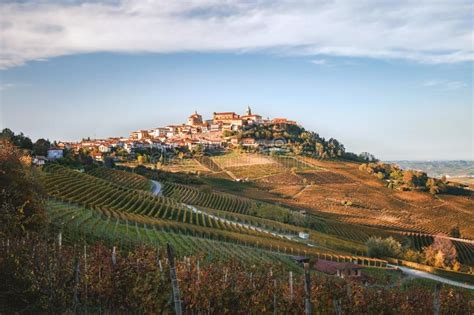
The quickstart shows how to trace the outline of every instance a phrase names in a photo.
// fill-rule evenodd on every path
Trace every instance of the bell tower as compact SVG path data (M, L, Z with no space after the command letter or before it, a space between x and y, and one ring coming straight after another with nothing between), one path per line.
M246 113L244 113L248 116L252 115L252 112L250 106L248 106L246 110Z

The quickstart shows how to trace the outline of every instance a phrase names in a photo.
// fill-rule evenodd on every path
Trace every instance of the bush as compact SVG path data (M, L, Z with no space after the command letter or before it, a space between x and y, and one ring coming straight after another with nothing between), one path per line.
M372 237L367 240L366 244L368 248L368 255L371 257L381 258L384 257L399 257L402 252L402 247L400 243L391 237L383 239L379 237Z

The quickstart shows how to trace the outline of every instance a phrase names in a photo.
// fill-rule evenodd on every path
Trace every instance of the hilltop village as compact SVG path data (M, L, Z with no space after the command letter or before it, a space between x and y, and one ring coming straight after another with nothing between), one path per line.
M96 160L102 160L104 155L119 148L130 154L137 150L146 149L165 149L182 148L192 150L199 146L203 149L220 149L227 147L242 145L248 147L257 147L265 142L250 138L240 138L236 136L238 132L257 125L267 126L272 125L297 125L297 122L286 118L282 118L264 119L260 114L254 114L249 105L242 116L234 112L214 112L212 119L203 119L203 116L196 111L190 115L185 123L154 128L139 130L132 132L128 138L122 137L113 137L105 139L84 139L79 142L59 142L56 147L50 149L50 159L54 155L60 157L59 151L66 149L70 149L76 151L83 149L97 152L93 155Z

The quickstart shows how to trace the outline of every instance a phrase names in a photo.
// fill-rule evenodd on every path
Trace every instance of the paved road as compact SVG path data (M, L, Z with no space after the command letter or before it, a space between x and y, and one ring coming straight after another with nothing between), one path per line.
M161 196L162 195L161 191L162 185L158 181L152 180L151 181L153 185L152 189L152 193L157 196Z
M474 285L471 285L464 283L448 279L422 271L405 267L394 265L389 264L386 266L400 269L402 272L408 275L419 278L424 278L429 279L450 285L464 288L474 290Z
M230 220L219 217L208 213L198 209L194 206L182 203L192 211L199 214L202 214L216 220L237 226L256 231L261 232L282 238L288 239L289 240L293 239L294 235L288 235L276 233L272 231L259 227ZM162 195L161 191L162 185L157 181L151 180L153 184L152 193L157 196L161 196Z

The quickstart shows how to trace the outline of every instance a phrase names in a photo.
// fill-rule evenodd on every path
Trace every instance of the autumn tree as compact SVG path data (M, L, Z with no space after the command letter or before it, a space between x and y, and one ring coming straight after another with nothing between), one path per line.
M30 159L26 156L15 146L7 141L0 141L0 230L0 234L20 235L29 229L37 230L44 226L45 218L45 214L42 201L43 193L41 185L37 179L37 175L31 165Z
M452 267L457 264L457 252L455 247L450 239L441 236L437 236L434 241L432 245L424 249L425 262L430 265L440 268Z

